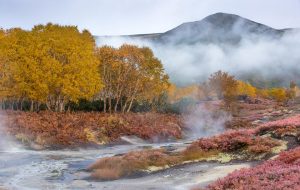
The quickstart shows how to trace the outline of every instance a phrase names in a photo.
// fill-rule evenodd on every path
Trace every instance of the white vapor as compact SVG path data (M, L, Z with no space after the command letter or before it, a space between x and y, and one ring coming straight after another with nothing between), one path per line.
M0 111L0 153L3 152L17 152L21 150L22 149L21 145L14 140L7 134L6 127L7 127L5 123L7 116L4 111Z
M222 133L225 129L225 123L231 119L231 115L227 112L210 107L207 105L203 104L199 104L196 106L191 110L187 113L185 115L184 119L184 123L187 128L187 136L192 139L196 139L198 138L211 136Z
M299 80L300 72L300 32L297 30L286 32L282 37L277 39L267 36L249 36L243 37L241 41L237 44L215 43L203 43L199 42L194 44L175 44L171 43L165 44L159 43L155 43L145 40L127 37L111 37L101 38L96 41L99 46L106 45L117 47L125 43L151 47L155 55L161 60L167 73L170 77L172 82L182 85L197 83L207 79L210 74L219 70L226 71L240 78L245 79L254 78L253 74L260 79L267 80L271 80L275 78L280 79L286 79L283 84L287 84L288 80Z

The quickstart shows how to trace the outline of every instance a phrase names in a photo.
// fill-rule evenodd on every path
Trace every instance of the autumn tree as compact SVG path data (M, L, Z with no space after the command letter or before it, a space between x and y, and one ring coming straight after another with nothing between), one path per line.
M104 90L100 94L104 102L104 109L105 111L108 103L108 109L110 112L120 110L123 112L129 112L131 109L134 101L140 102L146 100L152 102L162 93L167 90L169 84L168 77L165 73L161 63L154 55L151 49L144 47L141 48L137 46L124 44L120 48L116 49L106 46L97 49L97 56L100 62L99 70L105 85Z
M31 42L29 36L29 32L20 29L16 28L4 32L4 36L2 36L0 48L1 56L0 54L1 70L1 92L2 96L5 96L5 99L11 102L10 107L16 102L21 99L28 94L29 88L26 88L26 84L19 82L20 78L24 77L21 65L25 63L31 63L32 60L30 54L28 54L27 50L30 49L29 44L27 44Z
M237 94L240 95L246 95L250 97L255 97L256 95L256 88L254 87L250 84L242 81L238 81L237 90Z
M262 98L267 98L265 99L270 98L269 95L269 90L267 89L256 89L256 92L257 96L258 96Z
M32 33L40 38L41 53L43 62L42 67L45 76L43 81L49 90L46 102L48 109L59 111L63 111L66 103L70 101L76 102L81 98L89 99L90 98L99 91L102 85L99 74L97 70L98 66L98 62L96 58L94 50L95 48L95 42L93 36L86 30L80 33L76 26L62 26L50 24L44 26L40 25L33 28Z
M209 84L212 90L213 89L215 91L219 99L230 98L236 95L236 92L238 84L237 80L234 78L235 77L230 75L226 72L218 71L211 75L209 79Z
M283 88L271 88L273 89L269 89L269 96L273 99L274 99L278 102L285 102L288 98L286 92L287 91Z
M6 72L7 68L6 63L4 55L4 51L5 45L4 47L5 35L5 31L2 29L0 29L0 97L1 105L4 106L4 102L7 96L7 88L6 84L7 78L7 74L6 76L7 70Z
M104 103L103 110L105 113L108 109L110 113L113 109L113 102L112 104L113 99L121 96L122 95L122 91L117 91L119 85L120 87L121 83L120 85L121 69L122 71L120 60L118 53L119 53L118 50L112 47L106 46L102 46L104 47L97 48L96 53L97 58L100 62L99 67L99 71L101 75L103 83L105 84L103 88L99 94L101 99ZM118 102L115 105L114 111L117 111L117 108ZM120 98L117 100L120 101Z
M286 90L286 94L288 99L294 100L296 96L296 90L297 86L295 82L293 81L291 81L290 84L290 88Z
M44 103L49 110L60 111L64 111L66 103L70 101L76 102L82 98L91 98L99 91L102 85L97 69L98 67L98 62L95 56L95 43L92 35L86 30L81 32L74 26L63 26L50 24L44 25L37 25L30 31L24 31L20 29L14 29L7 31L4 38L4 42L0 47L3 52L1 56L3 61L2 65L5 65L5 71L1 72L7 77L3 77L6 89L10 89L6 97L12 97L16 100L25 99L32 102L31 107L35 106L37 111L40 104Z
M201 99L203 98L201 92L202 92L202 88L201 90L198 85L190 85L182 87L179 87L174 84L171 84L169 87L167 92L168 100L170 103L174 103L178 102L183 99L186 98L191 98L196 100L197 99Z

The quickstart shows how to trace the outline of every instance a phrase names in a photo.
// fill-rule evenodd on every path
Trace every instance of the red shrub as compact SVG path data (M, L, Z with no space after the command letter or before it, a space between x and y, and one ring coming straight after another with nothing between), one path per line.
M257 153L268 152L270 151L272 147L279 145L278 143L270 138L266 137L265 138L257 136L254 135L253 130L241 130L237 131L232 131L226 132L220 135L208 138L203 138L193 143L187 148L193 150L197 149L201 149L206 151L213 150L217 150L225 152L235 151L240 149L243 148L248 148L249 151L253 153Z
M300 147L298 147L292 150L283 152L278 156L277 160L278 160L287 164L295 164L300 165Z
M278 158L264 162L264 163L253 168L237 170L230 174L224 178L217 181L205 188L211 190L232 189L242 189L249 190L247 189L266 190L279 190L284 189L289 190L300 189L300 147L293 150L281 153Z
M274 121L265 123L256 128L255 131L256 134L264 134L268 132L270 132L274 134L276 136L281 137L287 135L297 135L298 132L299 134L300 126L300 115L295 115L297 116L289 117L287 118Z
M289 126L295 126L299 127L300 125L300 114L298 115L296 115L292 117L290 117L283 119L275 121L264 123L266 124L264 124L260 126L267 127L272 127L276 126L280 127Z

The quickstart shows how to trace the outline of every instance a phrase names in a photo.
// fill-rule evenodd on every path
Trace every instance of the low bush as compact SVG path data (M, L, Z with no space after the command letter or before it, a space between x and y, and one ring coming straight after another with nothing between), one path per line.
M281 153L276 159L267 161L262 164L257 166L253 168L239 170L235 171L224 178L217 181L213 183L206 188L208 190L235 189L242 189L271 190L283 190L281 189L289 190L300 189L300 146L298 148L288 151Z
M296 126L300 127L300 114L297 115L283 119L270 122L268 122L262 125L262 127L273 127L280 126L278 127L291 126Z
M200 139L199 140L192 143L187 149L188 150L194 151L198 149L208 151L215 150L225 152L231 152L239 150L244 149L251 153L266 153L270 152L273 147L280 145L278 142L269 137L264 137L256 136L253 134L253 130L240 130L236 131L230 131L223 133L223 134L208 138L204 138Z
M295 136L299 135L300 129L300 115L297 115L283 119L278 120L265 123L261 125L255 129L255 133L259 135L270 133L276 137L282 137L286 135L291 135Z

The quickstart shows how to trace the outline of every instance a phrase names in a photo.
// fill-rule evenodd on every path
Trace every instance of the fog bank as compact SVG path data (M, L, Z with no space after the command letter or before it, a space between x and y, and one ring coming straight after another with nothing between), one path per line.
M261 81L276 81L278 85L287 85L290 80L294 80L299 84L300 68L298 64L300 64L300 34L299 30L291 30L286 32L279 38L274 38L266 36L253 35L245 36L237 43L222 43L210 42L184 43L179 44L173 43L159 43L140 38L120 37L112 37L98 38L97 42L98 46L107 45L117 47L125 43L141 46L147 46L151 48L155 54L162 62L167 73L170 77L171 81L179 85L187 85L201 82L207 79L210 74L219 70L227 71L241 79L247 80L259 85Z

